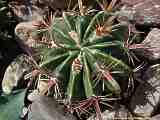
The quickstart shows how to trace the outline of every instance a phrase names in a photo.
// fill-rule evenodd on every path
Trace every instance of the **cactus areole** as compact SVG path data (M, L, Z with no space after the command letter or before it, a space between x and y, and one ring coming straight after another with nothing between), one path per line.
M74 14L66 13L68 12L63 13L63 19L55 18L50 26L48 30L49 34L57 47L53 48L48 48L43 55L42 61L39 67L48 69L54 72L57 76L60 83L65 84L64 89L65 95L64 93L64 98L68 100L72 104L72 98L76 98L89 99L95 96L103 96L105 92L96 92L99 91L108 91L115 94L118 94L122 91L117 81L111 73L115 71L119 71L126 76L129 76L131 70L129 66L122 60L113 55L112 52L118 50L117 53L124 52L125 54L125 49L123 45L124 33L123 31L126 30L127 26L120 24L114 24L114 22L109 19L114 16L112 13L108 13L103 11L101 11L91 15L82 15L84 16ZM96 27L99 26L99 28Z

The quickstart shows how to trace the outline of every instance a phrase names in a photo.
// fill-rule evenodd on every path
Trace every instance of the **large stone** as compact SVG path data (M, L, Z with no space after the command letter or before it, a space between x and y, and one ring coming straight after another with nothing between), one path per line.
M39 94L38 90L33 90L32 92L28 94L27 99L32 102L36 100L37 98L38 100Z
M133 12L134 14L134 19L132 20L136 21L137 24L143 25L145 24L153 26L156 25L154 26L160 25L160 14L159 16L160 10L160 1L158 0L122 0L122 2L126 7L126 11L135 11Z
M34 35L34 31L35 33L37 29L38 31L38 26L34 25L36 24L40 21L31 21L29 22L22 22L17 25L15 29L15 34L21 41L22 39L24 43L30 47L31 47L35 46L36 42L34 37L37 37L35 36Z
M12 89L16 87L21 87L21 85L24 85L24 81L23 78L25 74L31 70L32 66L26 61L27 57L28 56L21 54L23 55L20 55L16 58L14 60L7 68L5 72L4 77L2 83L2 88L4 92L8 94L11 93Z
M10 8L20 21L26 21L37 20L42 19L43 15L46 15L44 14L49 13L50 10L55 11L62 11L71 10L75 7L77 7L77 0L11 0L9 3ZM88 7L89 6L94 3L96 3L91 0L85 0L87 1L83 1L83 5Z
M34 20L36 21L23 22L19 23L16 27L15 30L15 34L17 38L17 42L24 52L25 51L28 55L32 55L35 60L38 61L40 60L40 57L36 49L37 46L39 45L36 40L38 39L39 41L39 38L37 34L36 33L37 29L38 31L38 26L34 25L40 22L38 21L40 20Z
M156 111L158 106L160 102L160 64L157 64L152 66L145 71L143 76L141 80L145 82L143 84L141 83L136 90L135 93L132 98L130 104L130 108L133 113L139 116L150 116Z
M111 111L107 110L102 113L102 119L105 120L115 120L113 119L120 120L126 120L124 119L128 120L132 119L132 115L131 114L124 106L121 105L116 107ZM86 120L98 120L95 116L91 116L91 117Z
M132 6L142 2L144 2L144 0L133 0L135 1L127 0L122 0L120 1L124 4L128 4L126 5Z
M154 116L149 120L160 120L160 114Z
M56 11L57 10L68 10L66 9L71 10L72 9L77 5L78 1L76 0L34 0L36 4L36 1L39 1L37 3L42 6L48 6L54 10ZM83 5L87 6L87 7L95 2L91 0L83 0Z
M71 9L72 8L77 4L77 0L12 0L9 4L10 7L14 13L20 20L25 21L37 20L42 19L42 18L45 13L49 13L49 8L50 8L54 11L61 10L59 11L63 10L67 10L69 8ZM87 0L88 3L89 0Z
M13 1L9 2L9 6L20 21L26 21L37 20L42 19L44 14L49 10L47 6L41 6L41 8L32 3L32 1L30 0L22 0L16 1L18 0L11 0Z
M39 3L50 7L54 10L61 9L62 10L67 9L67 8L69 4L69 0L68 1L66 0L39 0ZM75 4L75 0L73 0L71 2L71 3L72 8ZM74 1L74 3L72 2ZM77 1L76 0L76 2L77 2Z
M135 49L135 51L139 51L137 53L141 55L150 60L156 60L160 59L160 29L156 28L153 28L149 33L145 39L142 43L142 46L143 44L145 48Z
M63 107L64 106L60 106L53 98L51 98L44 96L39 96L31 105L30 110L28 116L28 120L76 120L76 119L73 115L69 114L65 114Z

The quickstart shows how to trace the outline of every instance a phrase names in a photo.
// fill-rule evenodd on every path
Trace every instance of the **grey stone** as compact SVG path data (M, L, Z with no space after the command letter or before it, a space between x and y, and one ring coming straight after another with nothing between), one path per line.
M127 22L128 24L129 21L133 21L135 17L136 11L133 10L128 8L129 7L124 6L122 7L121 8L119 11L116 11L116 14L118 14L118 18L117 18L119 22Z
M49 97L43 96L39 96L31 105L30 110L28 116L28 120L76 120L76 119L73 115L69 114L65 114L63 107L59 105L58 104L54 99Z
M10 2L9 5L12 10L17 17L18 18L23 21L29 21L42 19L43 16L47 13L49 13L49 8L50 8L55 11L60 10L65 10L69 8L71 9L72 8L77 4L77 0L28 0L18 1L14 0Z
M50 6L53 10L57 10L57 8L60 9L66 9L67 8L67 4L66 0L59 0L61 1L55 0L39 0L40 3L44 5Z
M30 47L34 47L36 43L35 38L35 37L37 37L32 34L38 30L38 27L34 25L40 21L38 21L34 20L36 21L23 22L19 23L16 27L15 30L15 34L21 41L22 39L24 43Z
M133 20L137 23L135 24L146 25L144 24L154 26L160 25L160 15L159 17L160 9L160 1L158 0L131 0L133 1L129 0L122 0L122 2L126 7L126 11L136 11L134 12L134 16Z
M39 94L38 90L34 90L30 93L29 94L27 97L28 100L32 102L36 100L37 98L38 100Z
M158 64L156 65L154 65L148 68L148 70L146 70L142 78L142 79L144 82L143 84L141 83L136 90L135 93L132 98L130 104L130 108L133 113L139 116L151 116L156 110L160 102L160 65Z
M160 114L159 114L157 115L156 115L150 118L152 119L149 120L160 120Z
M2 88L4 92L8 94L11 93L11 92L14 87L18 87L19 86L20 88L21 83L22 85L24 81L23 80L24 75L31 70L32 66L26 61L27 57L27 56L23 54L21 55L20 55L16 58L14 60L7 68L5 72L4 77L2 83Z
M26 21L37 20L42 19L44 14L48 11L48 7L47 6L43 6L43 8L41 5L41 8L33 4L32 4L31 0L18 1L14 1L14 0L10 2L9 1L9 6L20 21Z
M142 46L143 44L145 48L141 48L134 51L138 51L137 53L141 55L150 60L156 60L160 59L160 29L156 28L153 28L149 33L145 39L142 43Z
M111 111L107 110L102 113L102 119L105 120L114 120L115 119L122 120L126 119L127 120L127 119L131 120L132 119L132 115L131 114L124 106L121 105L116 107L112 110ZM91 117L86 120L98 120L95 116L91 116Z
M36 21L23 22L19 23L16 27L15 30L15 34L17 38L17 42L22 49L29 55L33 55L31 56L37 61L41 60L40 59L40 57L37 51L39 51L40 53L40 51L36 49L40 44L38 44L37 40L36 42L37 38L39 41L38 35L36 33L37 29L38 31L38 26L34 25L40 22L38 21L40 20L34 20Z
M70 0L72 1L68 0L34 0L36 1L40 2L38 3L44 6L48 6L54 10L58 10L57 9L61 10L65 10L69 8L70 9L71 9L76 5L78 1L76 0ZM86 0L88 1L84 1L85 4L87 2L91 0Z

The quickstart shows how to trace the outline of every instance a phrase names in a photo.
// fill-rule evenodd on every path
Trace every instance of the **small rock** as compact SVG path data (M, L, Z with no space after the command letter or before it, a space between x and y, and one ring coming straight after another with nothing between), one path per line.
M160 102L160 65L158 64L153 66L152 66L147 70L146 71L143 76L142 80L145 81L144 84L140 84L137 89L136 88L135 94L132 98L130 104L130 108L133 113L139 116L151 116L156 110Z
M156 115L150 118L152 119L149 120L160 120L160 114L159 114L157 115Z
M2 88L4 92L8 94L11 93L12 89L15 87L21 86L23 84L24 86L24 82L23 80L24 74L30 71L32 67L27 61L26 62L27 56L23 54L21 55L20 55L16 58L14 60L7 68L5 72L4 77L2 83Z
M37 5L32 4L31 0L18 1L14 1L14 0L10 2L9 1L9 6L20 21L29 21L42 19L44 14L49 10L47 6L43 6L42 8L35 6Z
M24 118L28 113L28 108L27 107L23 107L21 115L21 118Z
M15 29L15 35L20 39L24 41L25 43L26 44L30 47L32 47L36 44L34 39L33 36L34 38L33 33L34 32L39 28L33 24L35 24L39 21L31 21L29 22L22 22L17 25Z
M77 5L77 0L73 0L69 1L65 0L35 0L39 2L40 5L41 3L41 6L47 6L51 8L56 11L57 9L61 10L65 10L68 9L69 6L69 9L73 9L71 8L75 7L76 3ZM87 2L89 1L91 0L87 0ZM86 1L85 2L86 4Z
M137 53L145 57L150 60L156 60L160 59L160 29L156 28L153 28L149 33L145 39L142 43L146 48L138 49L137 50L138 52Z
M76 120L76 119L73 115L67 114L64 113L64 110L62 106L58 105L58 103L52 98L44 96L39 96L39 98L31 104L30 110L28 114L28 120Z
M14 0L10 2L9 5L12 10L17 17L18 18L23 21L27 21L38 20L43 18L43 15L45 15L45 13L49 13L49 9L50 7L53 11L62 10L67 10L69 6L69 9L72 9L77 4L77 0L70 0L72 1L64 0L28 0L18 1ZM87 2L85 0L85 3L88 3L88 1L89 1L91 0L87 0Z
M115 120L113 119L124 120L124 119L128 120L132 118L132 116L129 112L124 106L120 105L121 106L116 107L111 111L107 110L102 113L102 119L105 120ZM86 120L97 120L99 119L95 119L97 118L95 116L92 116Z
M131 0L133 1L129 0L122 0L122 2L126 7L127 5L127 9L125 10L134 11L135 11L134 18L134 22L135 20L136 24L142 25L146 25L144 24L154 26L160 25L160 15L159 17L160 9L160 1L158 0Z
M124 6L120 9L121 10L116 12L118 15L118 21L121 22L127 22L128 24L129 21L133 21L135 16L136 11L129 9L125 6Z
M38 20L27 22L26 22L22 22L17 25L15 29L15 34L17 38L17 40L16 38L17 42L24 52L25 51L28 55L32 55L33 58L37 61L41 60L40 59L40 57L37 51L40 51L35 49L41 44L38 44L36 40L40 38L39 37L36 33L37 29L38 31L38 26L34 25L40 22Z
M129 6L132 6L137 4L140 3L145 2L142 0L136 0L132 1L128 0L121 0L123 4L125 4Z
M37 98L38 100L39 94L38 90L35 90L29 94L27 98L28 98L28 100L32 102L36 100Z

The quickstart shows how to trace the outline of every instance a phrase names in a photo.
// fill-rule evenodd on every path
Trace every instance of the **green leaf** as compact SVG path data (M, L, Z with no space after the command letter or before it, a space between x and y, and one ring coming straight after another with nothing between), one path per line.
M110 34L112 35L114 40L119 41L124 41L125 38L126 40L126 34L128 34L128 26L124 24L120 25L118 28L114 28L117 29Z
M121 93L121 89L117 81L112 77L112 79L108 80L103 80L105 85L109 91L116 94L120 94Z
M15 93L10 95L6 95L0 96L0 120L20 120L20 117L23 105L24 104L25 90L20 90L22 91L19 91Z
M112 39L110 36L97 36L96 31L97 30L93 30L89 35L86 41L90 43L91 44L95 44L101 42L108 41ZM85 43L84 42L84 44L85 44Z
M91 53L95 55L94 56L98 57L97 58L98 60L98 58L102 60L104 60L104 62L108 65L110 65L112 62L112 70L121 71L125 71L127 73L131 73L131 68L126 64L122 61L117 59L118 58L113 57L110 55L100 51L100 50L93 49L95 50L93 50L92 48Z
M121 91L121 89L119 85L116 80L112 77L112 79L110 80L104 80L105 85L109 91L111 91L113 93L119 94ZM97 63L96 60L90 50L91 49L87 49L86 47L86 52L85 52L87 55L88 62L89 62L92 69L93 71L97 70L95 71L98 72L97 69L98 71L97 67Z
M65 23L71 32L73 29L73 31L77 30L75 28L75 21L77 17L77 16L70 12L63 12L63 16Z
M70 77L67 88L67 97L70 102L71 98L75 98L77 100L79 99L80 101L80 99L85 97L83 85L83 79L82 81L83 77L82 79L83 74L82 76L82 71L77 71L73 69L75 68L71 68L70 73ZM80 60L82 56L81 55L80 53L78 56L78 57ZM84 61L79 60L82 62Z
M95 66L96 60L93 55L90 51L90 49L86 47L84 49L85 55L90 67L92 70L93 72L95 70Z
M86 96L88 98L94 95L94 94L91 81L91 77L90 70L89 69L87 60L85 54L83 54L83 61L84 65L82 66L84 67L83 70L83 82Z
M83 37L87 28L90 21L90 16L78 16L76 20L76 30L79 36L81 44L83 41Z
M66 50L62 48L43 48L43 52L42 50L41 55L43 56L44 60L49 58L53 58L51 57L55 56L66 53Z
M68 20L64 19L66 18L62 19L59 18L55 19L54 25L52 25L53 27L51 29L53 38L56 38L54 39L57 44L58 44L62 47L69 49L77 49L76 43L71 37L69 33L69 32L73 31L69 29L68 28L65 22Z
M60 59L68 56L70 54L68 52L66 53L55 56L52 56L52 58L44 60L43 61L39 66L42 67L46 67L46 66L50 67L54 64L56 64L56 61Z
M69 56L58 66L56 68L55 72L59 73L60 72L61 72L64 67L68 64L72 62L74 58L78 55L79 51L72 51L74 52L70 52Z
M69 31L70 32L69 30L67 34L65 34L65 32L60 29L56 27L55 27L51 30L53 30L53 34L55 38L56 42L66 45L66 44L72 48L74 49L76 44L69 35Z
M72 68L70 72L70 77L69 82L67 88L67 99L71 100L72 97L74 92L75 84L76 80L79 80L79 74L81 74L74 71L73 70Z
M110 15L104 11L101 11L99 12L93 17L86 30L84 35L84 39L88 38L88 37L90 33L91 32L95 30L96 25L101 23L102 21L103 23L104 18Z
M119 46L119 43L115 42L101 42L103 43L99 43L88 46L88 48L93 49L105 48L113 46Z

